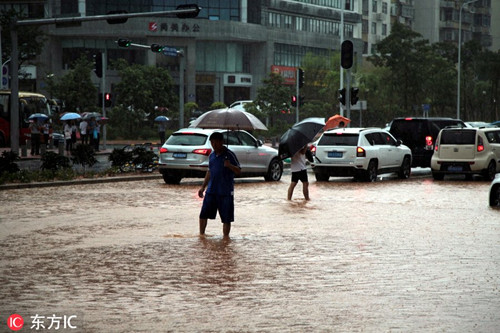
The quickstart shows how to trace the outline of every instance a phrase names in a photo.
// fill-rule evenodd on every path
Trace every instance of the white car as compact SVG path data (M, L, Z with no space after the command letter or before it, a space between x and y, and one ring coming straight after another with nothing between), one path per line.
M500 172L500 128L459 128L449 127L441 130L437 138L433 155L431 159L431 166L433 178L437 180L442 180L446 174L463 174L470 178L475 174L479 174L489 180L494 180L496 172Z
M228 107L241 110L246 111L244 107L245 105L246 104L251 103L255 103L251 100L242 100L234 102Z
M258 140L249 133L245 131L232 131L217 129L186 128L177 131L171 135L160 149L158 168L166 184L179 184L182 178L203 178L208 170L209 156L212 151L212 147L208 137L215 131L222 132L226 146L235 153L240 163L241 169L241 175L238 177L249 177L262 176L268 181L280 181L283 171L283 163L278 157L278 152L276 149L263 145L262 141Z
M500 174L497 174L495 179L492 181L489 192L489 205L493 207L500 207Z
M361 180L370 181L375 181L378 174L396 172L401 179L406 179L410 177L412 160L411 150L393 137L388 131L378 128L343 128L325 131L317 142L313 144L312 150L314 154L313 170L317 181L328 181L329 177L342 177L351 176Z

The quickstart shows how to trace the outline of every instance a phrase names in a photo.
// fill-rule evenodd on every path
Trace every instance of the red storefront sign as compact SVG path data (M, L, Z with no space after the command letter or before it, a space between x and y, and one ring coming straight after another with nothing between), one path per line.
M271 67L271 72L274 73L281 75L284 79L284 84L289 85L295 85L296 83L296 74L297 70L296 67L281 66L273 65Z

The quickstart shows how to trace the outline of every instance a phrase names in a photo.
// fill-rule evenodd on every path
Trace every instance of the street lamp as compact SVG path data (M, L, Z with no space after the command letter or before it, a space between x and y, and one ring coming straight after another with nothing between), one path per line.
M462 12L463 8L467 5L479 1L477 0L470 0L465 2L461 5L461 7L459 13L459 28L458 49L458 59L457 80L457 119L460 119L460 87L461 65L461 47L462 25Z

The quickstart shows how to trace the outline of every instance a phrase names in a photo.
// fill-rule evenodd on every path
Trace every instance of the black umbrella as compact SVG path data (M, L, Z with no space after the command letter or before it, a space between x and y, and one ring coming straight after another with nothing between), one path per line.
M325 122L323 118L307 118L294 125L281 136L279 147L279 155L281 159L284 159L292 156L302 148L309 143L313 141L314 137L322 130L325 125Z

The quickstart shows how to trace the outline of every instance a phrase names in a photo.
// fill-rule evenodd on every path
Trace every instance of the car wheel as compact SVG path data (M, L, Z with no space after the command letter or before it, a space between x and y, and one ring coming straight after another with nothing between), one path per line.
M365 181L370 182L375 182L377 178L377 162L373 160L371 160L365 173Z
M491 161L486 169L483 174L483 177L490 181L491 181L495 178L496 170L496 166L494 161Z
M409 157L407 156L405 157L404 157L400 170L398 173L398 177L401 179L407 179L410 177L411 173L411 162Z
M182 177L176 174L170 173L164 172L166 173L162 173L163 179L166 184L178 185L180 182Z
M443 180L444 178L444 174L440 173L438 173L432 172L433 179L436 180Z
M495 207L500 207L500 184L496 184L498 185L493 186L491 190L490 195L489 202L490 206Z
M264 177L266 181L279 181L281 178L283 171L283 167L281 162L277 159L273 159L270 164L268 170L267 174Z
M315 175L316 181L325 182L329 180L329 175L324 173L315 173Z

